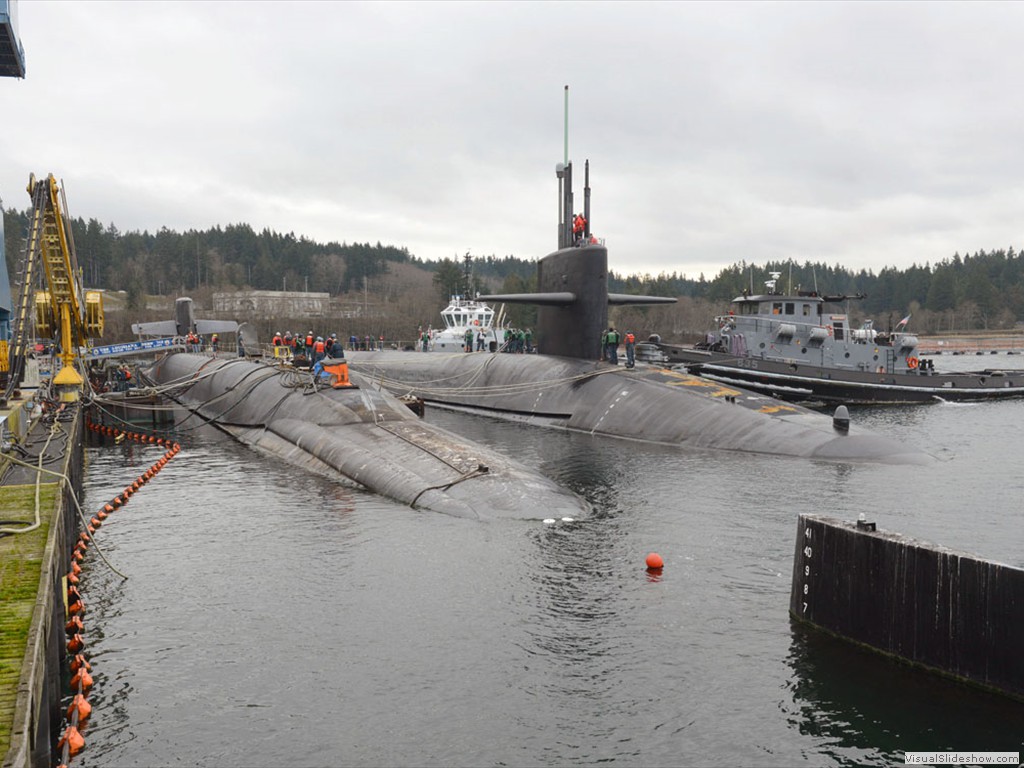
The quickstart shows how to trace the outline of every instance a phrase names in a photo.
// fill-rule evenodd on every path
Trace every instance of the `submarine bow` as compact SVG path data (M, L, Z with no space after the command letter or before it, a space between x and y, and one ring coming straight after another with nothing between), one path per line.
M214 358L198 353L172 353L159 360L145 372L145 377L198 417L248 446L329 477L341 476L368 489L412 506L472 519L578 517L590 511L585 502L548 479L494 451L419 420L405 405L389 394L362 387L320 387L308 373L239 358Z

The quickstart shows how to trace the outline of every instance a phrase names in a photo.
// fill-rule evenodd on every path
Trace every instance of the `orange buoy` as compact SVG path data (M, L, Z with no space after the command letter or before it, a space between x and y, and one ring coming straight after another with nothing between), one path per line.
M71 720L75 711L77 710L80 723L90 716L92 709L91 705L82 694L76 694L69 706L67 712L67 719Z
M84 554L80 551L76 550L72 555L72 559L77 562L81 562L84 558Z
M81 600L79 600L72 603L68 605L68 614L74 615L80 613L84 611L84 605Z
M85 742L84 738L75 726L68 726L57 745L58 749L63 749L66 743L69 749L69 754L73 756L78 754L84 748Z
M109 516L108 512L102 509L97 512L96 516L99 520L104 521Z
M66 577L69 583L75 585L79 584L79 579L77 575L73 571L69 571Z
M646 560L647 568L653 570L659 570L663 568L664 562L660 555L652 552L647 555Z
M68 652L74 654L80 652L85 646L85 642L79 633L75 633L67 643L67 648Z
M90 519L90 527L98 528L102 526L102 520L98 516L94 516L94 517Z
M76 615L71 618L65 625L65 629L68 634L75 634L84 630L84 626L80 617Z
M71 567L71 572L77 575L81 573L82 569L80 565L76 562L72 562Z
M80 540L84 542L88 542L91 538L85 532L81 532L79 536Z
M75 655L70 663L70 671L74 674L80 669L84 667L87 671L91 670L91 665L82 654Z
M82 691L88 690L93 684L93 678L85 667L80 667L75 673L71 679L70 684L73 690L78 690L80 685Z

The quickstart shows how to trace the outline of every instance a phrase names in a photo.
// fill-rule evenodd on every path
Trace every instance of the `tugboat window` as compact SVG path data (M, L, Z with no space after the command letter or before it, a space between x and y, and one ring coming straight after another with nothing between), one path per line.
M772 314L778 315L782 313L783 306L782 302L774 302L772 305Z
M794 303L786 303L785 307L785 311L787 315L793 315L795 311L795 307Z
M804 354L808 353L807 352L807 348L805 347L800 351Z

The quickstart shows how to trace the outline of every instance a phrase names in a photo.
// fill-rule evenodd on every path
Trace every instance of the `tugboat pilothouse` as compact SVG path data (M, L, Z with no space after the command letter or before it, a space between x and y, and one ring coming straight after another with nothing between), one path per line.
M444 326L441 330L429 332L420 340L421 349L425 351L454 352L479 351L496 352L503 342L498 336L505 331L502 325L502 313L496 313L494 309L479 299L471 299L461 295L452 295L448 305L441 313ZM471 291L471 257L468 252L464 257L464 269L461 285L467 296Z
M463 352L468 344L475 350L481 350L491 352L497 351L501 343L498 338L499 325L496 321L496 311L484 302L453 295L448 306L441 312L444 328L438 331L433 338L431 347L433 351L451 352Z

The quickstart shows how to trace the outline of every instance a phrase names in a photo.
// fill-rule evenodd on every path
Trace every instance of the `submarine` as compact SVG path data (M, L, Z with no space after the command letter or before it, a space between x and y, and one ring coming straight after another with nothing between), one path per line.
M608 293L608 248L591 233L589 161L585 164L584 229L582 238L573 233L572 163L566 162L555 167L560 189L558 249L538 261L538 293L479 296L478 300L539 305L535 337L538 354L451 353L400 351L350 352L349 364L377 386L399 395L413 395L437 406L577 432L679 446L787 456L826 461L926 464L936 459L922 450L850 425L845 407L835 418L737 387L724 385L687 373L642 365L629 369L599 360L601 334L608 326L609 304L662 304L675 299Z
M407 406L390 394L360 385L357 376L349 377L343 360L328 360L324 366L328 379L285 366L244 358L212 357L204 353L176 352L165 355L138 372L143 381L188 410L191 414L252 448L304 468L335 478L339 475L367 489L416 508L477 520L581 517L590 511L586 502L545 477L492 450L420 420Z

